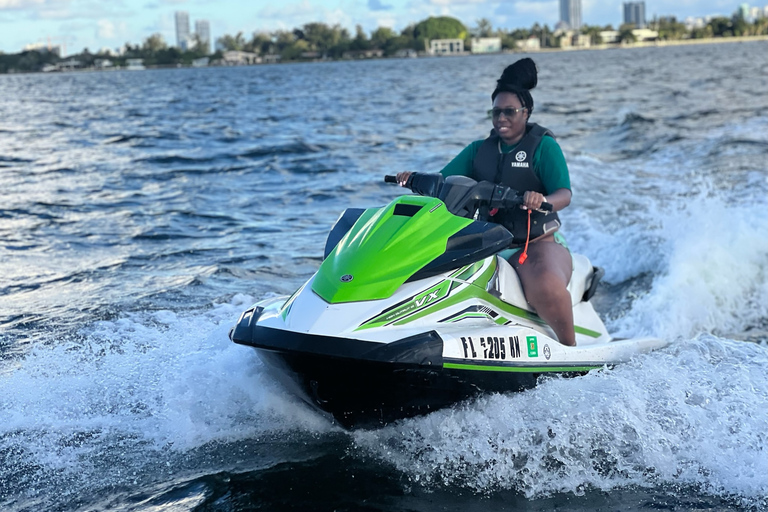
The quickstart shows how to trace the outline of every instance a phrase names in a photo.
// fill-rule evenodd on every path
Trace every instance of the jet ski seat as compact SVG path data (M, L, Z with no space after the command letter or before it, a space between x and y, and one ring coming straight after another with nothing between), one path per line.
M595 292L597 284L602 276L602 269L593 267L587 257L579 254L572 253L573 263L573 273L569 284L567 288L571 296L572 305L574 306L580 302L590 299ZM536 312L525 299L520 279L511 264L503 258L497 255L498 272L495 286L501 300L529 311Z

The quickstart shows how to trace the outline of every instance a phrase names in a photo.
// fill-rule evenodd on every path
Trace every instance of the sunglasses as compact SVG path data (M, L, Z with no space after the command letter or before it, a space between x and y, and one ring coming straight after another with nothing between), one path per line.
M488 116L497 119L503 114L508 118L512 118L521 112L527 110L527 107L522 107L520 108L494 108L488 111Z

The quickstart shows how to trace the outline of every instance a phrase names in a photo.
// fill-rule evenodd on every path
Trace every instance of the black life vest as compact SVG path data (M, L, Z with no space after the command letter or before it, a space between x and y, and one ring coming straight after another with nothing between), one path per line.
M526 191L535 191L543 194L547 193L541 181L533 171L533 155L545 134L554 138L551 131L533 122L526 125L526 133L512 152L501 154L501 140L494 129L479 148L473 162L473 178L477 181L488 181L505 185L522 193ZM514 235L513 245L524 244L528 233L528 211L516 207L497 212L490 220L503 225ZM546 234L555 232L561 225L557 213L546 213L533 211L531 215L530 238L532 240Z

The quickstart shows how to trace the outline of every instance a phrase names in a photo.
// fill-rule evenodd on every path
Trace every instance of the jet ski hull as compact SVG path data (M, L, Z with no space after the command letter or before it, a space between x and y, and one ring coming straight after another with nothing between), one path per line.
M247 312L230 335L234 342L253 347L272 376L288 390L318 410L331 417L344 428L364 428L377 427L397 420L424 414L450 406L484 393L520 391L534 387L543 369L539 367L509 366L505 372L477 361L471 368L456 364L458 360L443 357L445 349L443 341L436 331L432 331L385 344L362 340L293 332L258 325L259 309ZM558 373L579 376L589 370L580 366L559 368Z

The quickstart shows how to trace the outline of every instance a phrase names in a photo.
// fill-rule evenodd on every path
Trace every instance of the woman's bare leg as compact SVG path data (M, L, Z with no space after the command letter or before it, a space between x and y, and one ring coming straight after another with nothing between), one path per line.
M554 331L559 342L565 345L576 346L572 306L570 294L566 288L570 280L572 272L572 260L569 251L561 245L555 242L551 235L529 245L527 259L522 265L518 263L519 252L512 257L511 263L516 270L521 281L526 299L535 309L537 313Z

